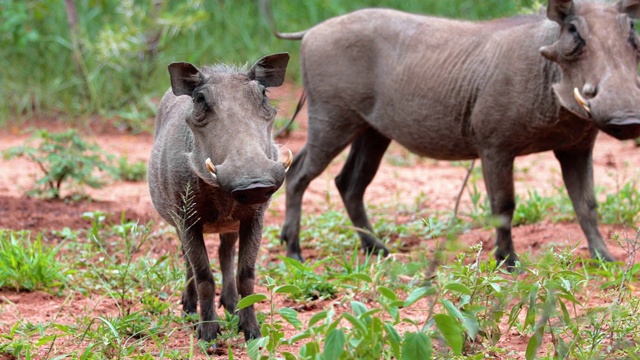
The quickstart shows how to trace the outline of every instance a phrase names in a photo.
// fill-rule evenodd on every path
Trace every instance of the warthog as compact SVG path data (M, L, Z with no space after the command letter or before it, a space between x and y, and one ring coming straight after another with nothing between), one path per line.
M265 92L266 88L279 86L283 83L289 58L287 52L264 57L255 63L248 72L225 65L220 65L199 69L190 63L172 63L168 68L171 79L171 90L166 92L159 106L155 127L154 143L149 164L149 187L154 206L163 219L175 227L181 241L186 267L186 283L182 301L185 313L196 313L198 302L200 306L199 338L208 341L215 339L220 331L214 307L215 286L202 233L220 233L219 259L222 272L222 289L219 304L232 314L238 302L238 292L243 298L254 293L255 265L261 241L264 215L272 195L282 184L286 171L291 164L291 155L283 161L278 161L279 151L271 136L276 110L270 105ZM239 325L247 339L261 337L253 306L239 310ZM236 241L239 237L237 288L233 268Z
M640 40L633 27L633 21L640 13L640 0L622 0L614 3L549 0L546 14L528 15L483 22L471 22L416 15L388 9L364 9L333 18L300 33L275 33L283 39L302 39L301 62L304 86L308 96L309 125L306 145L295 157L286 179L286 217L281 236L287 244L287 255L300 260L299 233L302 196L309 183L323 171L332 159L351 143L351 149L347 161L335 181L352 222L358 228L363 247L366 251L389 253L384 245L374 237L363 203L364 192L374 176L390 141L395 140L415 154L443 160L463 160L480 158L492 212L498 220L495 257L511 268L517 259L512 241L511 222L515 206L513 164L516 156L552 150L560 163L564 182L593 257L614 261L597 228L598 219L593 181L592 152L599 129L621 140L640 136L640 91L637 73Z

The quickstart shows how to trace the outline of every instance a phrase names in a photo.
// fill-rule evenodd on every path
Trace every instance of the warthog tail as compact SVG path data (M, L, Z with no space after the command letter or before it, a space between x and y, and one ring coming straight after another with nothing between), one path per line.
M301 40L305 34L307 30L298 32L288 33L284 33L278 32L276 24L275 19L271 10L270 1L268 0L260 0L259 3L260 9L269 27L274 35L280 39L289 40Z
M277 131L274 135L274 138L278 138L283 133L288 131L291 125L302 108L306 100L306 92L303 90L297 105L294 113L291 118L285 126Z

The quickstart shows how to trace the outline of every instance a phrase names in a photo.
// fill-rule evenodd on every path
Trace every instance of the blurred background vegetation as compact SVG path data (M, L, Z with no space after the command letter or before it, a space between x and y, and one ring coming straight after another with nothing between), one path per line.
M260 12L257 0L0 0L0 125L19 123L31 118L54 117L77 125L89 118L110 119L130 130L149 128L140 126L154 116L157 100L170 85L166 66L172 61L188 61L200 65L223 61L238 64L252 63L265 54L287 51L293 55L287 77L291 81L299 81L299 42L279 40L274 37ZM466 19L487 19L515 14L533 8L535 0L304 0L271 0L272 9L280 31L299 31L310 27L325 19L363 7L389 7L417 13L424 13Z

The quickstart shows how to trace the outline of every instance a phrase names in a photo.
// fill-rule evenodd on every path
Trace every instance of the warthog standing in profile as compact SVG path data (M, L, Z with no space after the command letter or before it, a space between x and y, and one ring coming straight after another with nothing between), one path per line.
M495 257L511 268L517 259L512 241L511 222L515 206L513 164L516 156L552 150L560 164L564 181L593 257L614 261L599 232L593 181L592 152L599 129L621 140L640 136L640 91L637 73L640 42L632 23L640 13L640 0L622 0L615 3L549 0L546 14L529 15L484 22L469 22L417 15L386 9L365 9L330 19L304 32L277 35L286 39L302 39L301 62L304 85L308 96L309 125L306 145L296 156L286 179L286 218L281 236L287 243L287 256L300 259L299 234L302 196L309 183L323 171L332 159L351 143L351 151L336 183L353 225L364 230L358 233L367 251L389 253L384 245L370 234L372 230L363 202L364 192L374 176L390 141L395 140L415 154L443 160L462 160L480 158L492 212L498 219Z
M190 63L174 63L169 66L171 89L162 98L156 119L154 144L149 164L149 187L154 206L163 219L175 227L180 238L186 266L186 284L182 298L183 308L186 313L196 313L198 302L200 306L199 338L208 341L215 339L220 330L214 307L215 286L202 233L220 233L219 256L223 282L219 304L231 313L235 311L239 294L244 297L254 293L255 265L262 237L263 217L272 195L282 184L286 171L291 164L291 156L283 162L278 161L279 150L273 142L271 134L276 110L270 105L265 92L265 88L281 86L290 55L283 53L264 57L254 64L248 72L222 65L200 69ZM253 306L239 310L239 325L247 339L261 337ZM239 237L237 288L233 267L236 241Z

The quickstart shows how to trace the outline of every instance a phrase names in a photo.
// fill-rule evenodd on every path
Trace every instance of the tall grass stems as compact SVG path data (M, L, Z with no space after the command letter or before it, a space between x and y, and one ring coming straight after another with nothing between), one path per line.
M0 124L41 116L56 117L77 123L77 115L100 115L133 130L147 130L138 124L154 115L156 101L169 86L166 67L172 61L187 61L199 64L209 64L221 61L242 64L254 61L266 54L285 51L293 54L288 78L293 81L299 80L299 42L278 40L272 35L260 12L257 1L205 0L170 0L146 1L124 0L76 0L77 26L68 26L65 2L46 0L0 0L0 67L5 70L0 73ZM486 19L511 15L531 6L532 0L490 0L479 2L472 0L431 1L375 0L356 0L348 2L333 0L292 1L272 0L272 7L280 31L296 31L308 28L328 18L364 7L389 7L417 13L425 13L465 19Z

